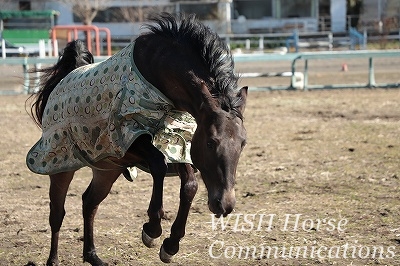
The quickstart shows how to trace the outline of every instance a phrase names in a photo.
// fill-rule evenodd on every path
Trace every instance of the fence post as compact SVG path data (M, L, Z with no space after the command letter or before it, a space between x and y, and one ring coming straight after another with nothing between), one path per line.
M294 58L291 64L291 69L292 73L291 78L291 83L289 89L295 89L294 85L296 81L295 73L296 71L296 65L295 67L297 59L301 58L300 57L296 57L295 60Z
M226 46L227 45L229 49L231 49L230 42L230 38L227 34L225 37Z
M245 42L245 46L246 50L250 50L251 46L251 42L250 39L246 39Z
M45 41L46 40L43 39L39 40L39 57L42 58L46 56L45 47Z
M23 67L24 85L22 86L24 86L23 90L25 94L28 94L30 92L30 88L29 83L30 85L29 73L28 68L29 70L28 61L28 57L25 57L24 60L22 67Z
M259 49L262 50L264 49L264 37L262 36L260 36L259 43Z
M333 47L333 36L332 32L329 32L328 37L328 41L329 43L328 48L329 46L329 51L332 51Z
M368 36L366 28L364 28L363 35L363 49L366 50L367 48L367 38Z
M368 87L376 87L375 77L374 72L373 57L370 57L369 60L369 78Z
M304 84L303 88L304 90L308 90L307 86L308 88L308 59L305 59L304 70Z
M31 91L29 92L34 93L35 93L39 91L39 87L40 81L41 72L37 71L40 69L41 69L42 64L40 63L35 63L35 70L36 74L35 76L34 85Z
M56 38L54 41L53 48L54 46L54 50L53 53L54 51L54 56L57 57L59 57L58 44L58 42Z
M48 57L51 57L53 54L53 48L51 39L50 38L47 42L48 50Z
M2 47L1 45L2 49L2 58L6 58L6 53L5 40L3 39L1 39L1 41Z
M286 46L288 50L289 53L290 51L291 42L293 39L293 45L295 49L295 52L299 52L299 35L297 30L294 30L293 35L288 37L286 40Z

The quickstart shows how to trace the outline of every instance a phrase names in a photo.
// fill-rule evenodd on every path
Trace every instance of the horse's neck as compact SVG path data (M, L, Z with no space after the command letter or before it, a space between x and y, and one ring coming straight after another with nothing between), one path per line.
M151 36L141 36L135 42L134 53L133 58L138 69L146 80L152 84L174 103L175 107L179 110L186 111L196 118L199 112L202 100L200 88L201 89L200 85L203 80L201 76L206 77L206 71L198 58L194 56L187 58L188 51L179 50L173 43L166 43L161 37Z

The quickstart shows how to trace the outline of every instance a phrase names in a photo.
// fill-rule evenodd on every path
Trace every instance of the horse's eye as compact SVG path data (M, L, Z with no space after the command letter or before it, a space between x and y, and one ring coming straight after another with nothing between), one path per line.
M208 140L207 144L206 144L208 149L214 149L215 144L213 143L215 142L209 141Z

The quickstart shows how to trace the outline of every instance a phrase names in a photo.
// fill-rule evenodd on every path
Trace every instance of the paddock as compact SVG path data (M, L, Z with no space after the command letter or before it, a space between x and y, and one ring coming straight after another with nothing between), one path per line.
M181 249L174 259L173 265L342 265L400 265L400 245L399 201L400 193L400 90L373 88L368 89L315 90L307 91L250 91L245 116L245 123L248 133L248 143L239 162L236 187L237 203L235 210L223 229L217 219L212 217L207 205L207 193L202 180L190 212L188 225ZM0 163L2 171L0 178L0 239L0 265L25 265L30 261L40 266L46 261L50 238L50 229L48 225L48 177L33 174L25 166L25 154L40 135L40 131L30 119L24 108L27 94L0 96L0 111L3 133L0 143ZM141 226L147 219L146 209L151 193L152 178L147 174L140 171L138 178L131 184L121 177L117 180L110 194L98 211L95 231L99 252L110 265L162 265L156 252L150 251L141 243ZM60 257L62 265L74 265L81 262L83 223L81 216L81 196L90 180L89 169L81 169L72 183L67 197L66 208L67 214L61 231L60 246ZM346 83L362 83L368 79L368 62L360 59L347 61L348 72L341 71L343 59L328 64L317 60L309 65L311 84L327 84L342 81ZM166 216L162 223L164 231L162 238L168 235L178 205L179 177L167 177L165 183L164 204ZM383 82L399 82L397 63L395 57L376 62L376 79ZM1 91L23 84L20 66L8 67L0 66ZM261 68L267 72L286 71L288 65L283 62L271 65L253 62L236 64L239 72L255 72ZM241 78L241 84L254 87L290 81L290 77Z

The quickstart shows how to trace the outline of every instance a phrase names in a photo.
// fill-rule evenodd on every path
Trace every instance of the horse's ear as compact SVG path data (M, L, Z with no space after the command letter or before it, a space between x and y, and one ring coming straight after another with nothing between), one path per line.
M215 99L212 96L208 88L204 82L202 82L201 85L202 103L202 108L208 108L211 110L215 110L217 107L217 103Z
M243 114L245 109L246 103L248 92L248 87L246 86L244 87L242 87L237 94L237 96L240 100L239 111L240 109L241 114Z

